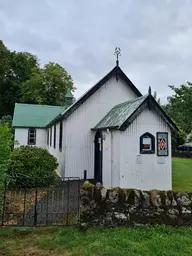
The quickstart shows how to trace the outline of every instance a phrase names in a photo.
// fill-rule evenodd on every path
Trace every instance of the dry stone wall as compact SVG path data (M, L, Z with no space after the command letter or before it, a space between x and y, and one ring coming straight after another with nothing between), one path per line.
M108 227L123 226L127 226L163 224L167 224L176 226L187 225L192 225L192 192L181 193L172 191L160 191L156 190L148 191L144 191L132 189L127 189L115 188L108 190L104 188L99 184L95 186L87 182L86 181L81 190L81 225L90 226L103 226Z

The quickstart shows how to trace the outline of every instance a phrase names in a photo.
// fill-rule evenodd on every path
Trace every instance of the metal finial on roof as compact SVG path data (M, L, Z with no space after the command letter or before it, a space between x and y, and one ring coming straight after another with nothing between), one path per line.
M115 54L117 58L116 59L116 65L119 66L119 56L121 56L121 49L118 47L116 47L115 49L114 56Z
M151 95L151 87L149 85L148 94Z
M149 110L151 110L152 104L152 97L151 92L151 88L149 85L148 94L148 104Z

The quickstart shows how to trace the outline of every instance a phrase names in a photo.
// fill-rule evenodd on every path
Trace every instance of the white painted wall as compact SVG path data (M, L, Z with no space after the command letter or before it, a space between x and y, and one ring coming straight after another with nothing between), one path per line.
M172 189L172 174L171 151L171 131L167 124L153 111L145 109L128 128L124 132L116 131L112 131L110 137L108 134L103 144L104 145L103 152L103 178L104 186L109 187L114 187L119 186L123 188L135 188L145 190L156 189L167 190ZM138 155L140 154L140 136L146 132L149 132L155 136L155 154L149 154L151 155L143 154L141 156L142 160L142 164L138 164L136 160ZM165 162L162 164L158 163L158 160L163 158L157 156L156 133L158 132L168 132L169 152L169 157L163 157ZM111 164L109 158L105 160L105 156L110 154L111 151Z
M65 161L64 172L66 177L78 177L83 178L84 170L87 170L87 176L89 179L94 178L94 139L95 133L90 130L117 104L136 98L136 96L132 90L127 86L123 80L119 79L118 83L115 77L113 77L108 81L73 113L66 120L64 145L65 145L64 155Z
M59 146L59 141L60 127L60 123L57 123L56 126L56 146L54 149L54 126L52 126L52 146L50 146L50 141L49 139L49 144L47 145L47 149L48 149L50 153L56 157L59 164L57 171L58 175L62 177L66 176L65 175L64 170L66 169L64 168L65 162L65 151L64 153L65 147L65 120L61 122L63 122L63 139L62 150L60 153ZM49 134L50 136L50 132L49 130ZM50 131L50 128L49 129Z
M104 138L103 143L103 183L106 188L117 187L121 186L120 185L120 150L116 150L120 148L120 133L119 131L115 131L111 132L102 131L103 137Z
M19 143L18 145L16 142L15 147L18 147L22 145L28 145L28 129L30 128L15 128L15 140ZM36 131L36 144L35 146L43 148L46 148L46 131L45 129L41 129L37 128Z

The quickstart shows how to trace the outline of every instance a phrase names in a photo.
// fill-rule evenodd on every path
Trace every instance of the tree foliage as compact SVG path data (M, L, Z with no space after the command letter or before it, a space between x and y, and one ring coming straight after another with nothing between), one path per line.
M160 98L157 98L157 93L158 92L154 91L153 97L157 102L160 106L161 104Z
M29 146L23 146L14 149L11 155L11 162L8 171L9 176L10 174L11 182L11 186L22 187L46 186L52 183L55 177L55 171L58 166L57 160L54 156L49 153L47 149Z
M63 96L68 88L74 91L73 83L72 79L65 69L58 64L50 63L43 68L40 67L40 62L36 56L28 52L21 52L11 51L5 46L0 39L0 118L5 115L9 115L13 116L14 107L15 103L35 103L39 104L62 105L64 104L64 98Z
M2 187L5 181L8 177L7 172L10 162L10 158L13 141L12 139L13 135L12 134L12 130L9 128L7 123L2 123L4 124L0 124L0 188Z
M169 102L166 107L166 111L183 131L188 134L189 133L191 133L192 129L192 83L188 82L186 83L188 84L184 84L177 88L173 85L169 87L173 90L174 94L170 99Z
M177 148L178 150L178 147L186 142L186 136L185 131L184 133L181 129L178 133L177 131L172 132L172 138L171 136L172 140L172 148L176 150Z
M0 125L4 125L6 123L10 129L11 127L12 129L12 117L9 115L5 115L7 116L2 116L2 118L0 120Z
M58 64L55 64L50 62L42 68L36 67L32 69L32 73L29 79L25 81L22 90L22 100L23 102L47 105L58 105L62 106L65 102L65 95L68 88L74 90L72 77L67 73L65 69Z
M0 117L7 115L13 115L14 105L16 102L20 102L21 94L21 88L25 80L30 78L32 68L39 65L37 57L29 53L25 52L12 52L6 48L2 41L0 41Z

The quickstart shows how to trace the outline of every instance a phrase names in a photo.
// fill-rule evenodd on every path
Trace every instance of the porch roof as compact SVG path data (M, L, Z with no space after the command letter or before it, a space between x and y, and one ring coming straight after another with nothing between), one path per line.
M146 96L142 96L131 101L125 102L115 106L116 107L112 108L110 112L93 128L95 130L109 128L115 128L119 129L123 124L135 111L140 105L144 102L148 95L144 95Z
M159 116L163 117L162 118L172 130L179 130L175 123L173 122L161 107L155 100L152 96L151 94L151 90L149 87L149 94L139 97L131 101L125 102L118 105L117 105L109 111L109 113L91 130L103 130L108 128L113 129L117 129L123 131L127 129L127 128L143 110L147 107L151 110L152 108Z

